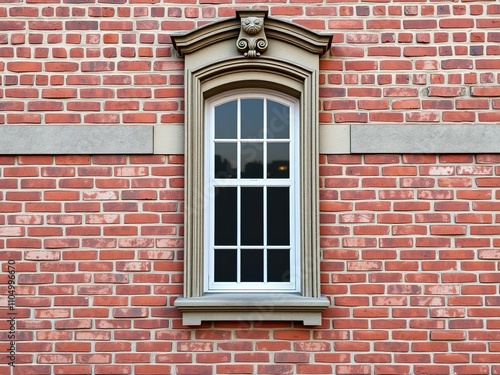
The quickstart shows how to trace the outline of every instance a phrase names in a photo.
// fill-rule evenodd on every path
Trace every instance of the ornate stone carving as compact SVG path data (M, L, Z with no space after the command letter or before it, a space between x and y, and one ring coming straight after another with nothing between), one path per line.
M243 53L245 57L254 58L260 56L261 53L265 52L268 46L268 42L264 30L264 14L260 15L255 12L240 12L239 14L241 18L241 27L239 36L236 44L239 52Z

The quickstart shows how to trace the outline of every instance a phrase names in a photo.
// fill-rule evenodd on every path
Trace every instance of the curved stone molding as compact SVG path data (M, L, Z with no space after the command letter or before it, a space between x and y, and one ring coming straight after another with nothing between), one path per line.
M238 17L207 25L186 34L171 35L172 41L175 49L181 57L205 48L211 45L227 40L239 38L242 27L242 20L248 19L249 17L262 18L262 22L265 23L265 40L269 43L270 39L278 40L298 47L310 53L321 55L325 54L331 47L332 35L318 34L298 25L267 17L267 11L257 10L241 10L236 12ZM267 44L265 48L257 46L253 51L260 52L259 49L266 50ZM254 39L262 40L255 35ZM264 32L263 27L259 34ZM249 33L243 32L244 35Z
M241 19L241 27L239 37L236 43L238 51L246 57L254 58L259 56L266 51L268 44L264 29L264 19L268 12L238 12Z
M318 34L302 27L297 25L270 18L266 19L266 34L269 39L276 39L298 47L310 53L322 56L330 49L332 41L332 35Z

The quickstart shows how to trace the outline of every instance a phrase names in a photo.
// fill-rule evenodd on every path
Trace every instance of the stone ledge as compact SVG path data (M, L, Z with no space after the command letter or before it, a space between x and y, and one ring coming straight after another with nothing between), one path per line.
M204 321L302 321L304 325L321 325L321 311L330 306L329 300L325 297L315 298L302 296L298 294L280 293L215 293L205 295L201 297L186 298L180 297L175 301L175 306L183 313L183 325L199 325Z

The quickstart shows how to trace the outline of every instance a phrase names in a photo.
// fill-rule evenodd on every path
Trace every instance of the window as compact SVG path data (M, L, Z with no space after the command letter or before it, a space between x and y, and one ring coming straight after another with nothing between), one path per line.
M205 292L222 291L250 292L255 291L299 291L300 287L299 226L299 193L298 178L299 170L297 160L298 150L298 100L266 91L253 90L253 95L240 90L207 101L206 116L206 148L208 156L205 161L205 190L208 196L208 208L205 212Z
M184 35L171 36L179 56L185 57L186 106L185 127L185 216L184 293L175 300L175 306L181 311L184 325L199 325L203 321L232 320L283 320L300 321L307 325L321 324L321 311L329 306L329 300L320 293L319 263L318 158L318 85L319 57L330 48L331 36L317 34L296 25L268 18L267 11L237 11L237 17L206 26Z

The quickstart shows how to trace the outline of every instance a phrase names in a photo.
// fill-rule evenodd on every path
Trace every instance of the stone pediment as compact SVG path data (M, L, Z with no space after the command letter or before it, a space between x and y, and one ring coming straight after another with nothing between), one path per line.
M328 51L331 45L332 35L319 34L292 23L268 17L267 10L239 10L235 18L225 20L204 26L188 33L171 36L174 47L181 57L204 48L210 45L232 39L235 43L235 49L247 57L257 57L264 53L268 45L276 39L298 47L313 54L322 55Z

